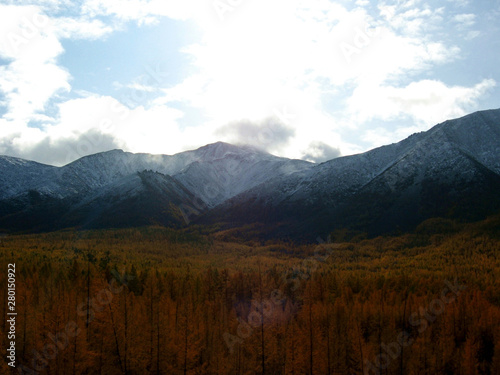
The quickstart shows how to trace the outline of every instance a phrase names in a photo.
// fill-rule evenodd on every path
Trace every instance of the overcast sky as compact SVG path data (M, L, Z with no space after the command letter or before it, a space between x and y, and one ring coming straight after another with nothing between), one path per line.
M0 0L0 153L57 165L62 165L84 155L119 148L126 151L171 154L221 140L232 143L249 143L281 156L319 161L360 152L399 140L448 119L479 110L500 107L500 0L389 0L385 1L271 0L156 0L10 1Z

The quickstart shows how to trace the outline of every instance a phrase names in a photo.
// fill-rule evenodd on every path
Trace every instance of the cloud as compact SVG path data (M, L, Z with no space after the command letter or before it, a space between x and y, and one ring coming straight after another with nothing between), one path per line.
M431 9L427 6L421 9L407 2L394 12L394 16L390 21L380 25L363 10L348 11L338 4L315 1L306 6L296 1L272 4L257 1L242 9L236 7L228 16L225 23L205 24L203 43L185 49L201 72L197 75L191 75L185 82L165 92L182 101L202 109L215 121L226 122L242 117L255 119L264 118L283 105L295 108L308 108L303 111L320 110L324 90L343 86L355 79L358 86L377 83L424 71L434 65L448 63L459 55L459 48L417 37L417 26L409 37L392 31L414 22L431 27L441 23L443 8ZM362 39L361 53L355 55L353 63L347 62L337 46L343 41L356 43L357 39ZM280 31L275 32L275 18L280 15ZM259 28L253 28L255 18L259 18ZM375 30L368 31L370 24L376 26ZM359 29L363 35L359 38Z
M0 5L0 57L6 60L7 64L0 66L0 93L5 97L3 105L7 111L2 118L28 123L39 120L50 100L71 90L70 81L71 77L70 73L58 64L58 58L64 51L59 39L64 38L78 38L95 39L111 33L112 28L97 20L72 19L67 17L51 18L46 15L40 7L28 5L24 6Z
M90 17L103 16L112 16L124 22L131 21L135 21L139 24L149 24L157 22L159 17L167 17L173 19L185 20L192 16L195 11L200 8L200 3L193 0L185 0L179 2L160 0L85 0L82 6L82 13Z
M36 6L44 10L56 11L60 11L62 9L66 9L75 3L74 1L70 0L3 0L2 2L8 5L27 6L29 5Z
M143 106L138 106L132 109L129 108L112 97L104 96L94 96L85 98L70 100L59 105L59 115L55 124L46 129L47 132L58 137L63 137L79 136L93 129L101 133L113 136L116 144L125 149L134 152L167 153L172 150L179 150L179 140L182 136L177 122L184 115L181 111L163 106L154 106L147 108Z
M477 100L497 84L493 79L486 79L472 87L454 86L448 86L437 80L424 80L413 82L404 87L384 86L371 87L367 86L357 88L349 99L349 111L362 123L376 118L383 120L390 120L400 116L409 115L425 130L429 127L447 119L464 115L476 105Z
M16 145L11 143L7 143L5 138L0 140L0 153L24 158L46 164L59 166L67 164L79 158L90 154L107 151L120 147L114 135L108 134L103 134L97 129L91 129L74 137L61 138L57 138L47 135L40 140L28 146L16 147ZM16 138L11 138L11 140L16 140Z
M56 62L57 57L62 53L63 49L58 39L50 30L50 20L37 7L29 6L21 7L0 5L0 56L9 62L5 65L0 67L0 91L5 97L6 112L3 118L28 122L36 118L37 114L43 111L50 98L61 92L66 92L70 90L69 80L70 76L66 70L58 66Z
M246 118L254 124L273 115L277 108L292 108L296 118L290 123L296 133L281 150L281 154L292 158L309 154L310 143L332 138L343 154L359 149L354 145L345 143L339 135L348 126L361 126L387 109L389 118L400 116L407 119L416 112L411 105L398 104L389 99L383 101L376 98L386 96L387 88L410 83L436 66L451 63L460 57L460 49L435 37L434 31L441 30L445 12L443 8L435 8L416 2L406 2L391 6L380 5L378 15L360 7L349 10L338 3L322 1L278 1L272 3L256 0L236 7L225 14L223 22L201 22L203 40L184 49L196 70L179 84L163 89L164 95L156 100L157 105L179 103L204 112L209 127L217 128L213 124L230 123L239 118ZM456 113L451 101L452 108L445 108L445 102L440 108L445 113ZM276 19L280 20L280 27L276 29ZM379 108L371 102L383 105Z
M275 117L270 117L258 122L254 122L247 120L236 121L226 125L216 130L215 134L231 142L238 144L246 144L263 149L269 152L278 151L288 144L290 140L294 135L295 131L281 122L281 120Z
M23 6L0 5L0 57L8 62L0 68L0 104L6 111L0 120L4 136L0 139L1 149L40 156L54 147L54 161L60 159L65 147L86 149L82 145L90 139L103 139L90 150L76 154L101 151L106 147L119 147L131 151L171 153L205 144L223 137L230 142L249 143L288 157L303 157L319 161L360 150L361 145L347 142L340 136L354 129L363 129L365 142L374 143L397 140L409 130L422 129L448 118L458 116L476 108L480 100L495 84L492 79L465 86L429 78L436 67L449 65L465 56L460 49L461 39L477 37L477 30L463 30L463 38L455 38L445 26L460 24L471 28L476 17L463 8L453 19L444 7L434 7L421 1L385 1L369 7L368 1L359 0L356 7L350 8L341 3L321 0L231 1L223 16L214 7L214 2L147 0L85 0L81 2L43 0L22 2ZM79 99L68 99L69 94L83 92L81 87L71 88L71 73L57 63L63 52L61 39L102 39L125 28L126 23L155 24L163 18L186 20L195 25L197 42L180 50L189 63L180 79L152 83L141 79L130 82L117 82L115 88L130 89L144 100L133 100L133 105L91 92ZM404 120L396 130L368 129L372 120ZM276 116L283 108L289 108L292 116ZM193 126L180 126L179 122L186 124L194 118Z
M331 146L322 142L312 142L309 147L304 154L302 159L314 162L319 163L334 159L340 157L341 155L340 149Z
M202 130L194 133L192 129L188 129L181 132L177 122L182 115L180 111L163 106L147 108L140 106L130 109L113 98L104 96L92 96L84 98L69 100L58 105L58 116L41 128L31 128L20 122L1 120L0 125L6 131L0 141L0 154L24 155L55 164L64 164L83 156L103 151L110 148L119 148L134 152L143 152L164 154L183 151L183 146L178 140L193 138L197 144L202 144L202 137L206 135ZM53 146L54 155L50 156L44 155L43 152L49 152Z
M107 25L102 21L97 19L88 19L84 17L77 18L63 17L59 17L51 20L52 25L55 29L54 31L57 36L61 38L83 39L92 40L99 39L110 34L114 31L114 27Z
M460 34L458 34L466 40L471 40L476 38L482 34L479 30L475 30L472 28L476 25L476 21L477 15L470 13L461 13L463 14L458 14L453 17L452 20L455 25L454 26Z
M59 164L67 161L63 154L69 154L68 148L78 149L85 137L95 137L100 130L86 129L77 134L63 135L69 131L60 132L61 127L57 120L47 115L46 110L50 104L61 110L67 102L62 101L62 105L55 104L56 100L61 102L61 96L71 91L71 74L57 63L64 50L59 39L64 38L95 39L110 33L112 29L100 21L47 16L43 9L54 9L56 2L44 1L35 5L0 5L0 56L7 62L0 67L0 95L4 95L1 105L5 110L0 120L1 135L0 140L0 153L20 156L34 159L43 162ZM98 152L116 145L113 135L108 134L104 136L107 141L91 150ZM93 108L86 108L88 113L92 113ZM81 115L81 111L75 111L76 116Z
M406 1L404 2L399 2L394 5L390 5L383 3L378 6L380 13L384 20L384 24L388 27L397 31L400 35L413 37L429 35L429 31L439 29L443 22L445 7L432 8L428 5L418 6L417 2Z
M398 119L410 118L413 125L403 125L408 122L403 122L394 128L379 126L371 129L367 129L363 132L362 139L372 148L399 141L414 133L427 130L432 126L446 120L463 116L473 110L477 104L477 101L489 91L496 86L496 82L490 79L486 79L472 87L454 86L448 86L439 81L425 80L414 82L404 87L378 87L371 90L367 88L359 89L351 98L350 109L359 119L360 123L372 121L394 122Z
M453 3L453 5L461 7L465 7L469 5L470 1L471 0L447 0L448 2Z
M459 14L454 16L453 19L456 23L460 24L465 27L470 27L474 25L475 23L476 15L474 14L469 14L471 13L467 14Z

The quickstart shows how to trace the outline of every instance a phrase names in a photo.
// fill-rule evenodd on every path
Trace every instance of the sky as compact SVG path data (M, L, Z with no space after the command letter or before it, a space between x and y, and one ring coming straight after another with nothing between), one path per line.
M252 145L279 156L322 162L336 157L358 153L399 141L414 133L427 130L441 122L480 110L500 108L500 0L385 0L177 0L60 0L0 0L0 155L15 156L53 165L63 165L86 155L116 149L138 153L173 154L219 141Z

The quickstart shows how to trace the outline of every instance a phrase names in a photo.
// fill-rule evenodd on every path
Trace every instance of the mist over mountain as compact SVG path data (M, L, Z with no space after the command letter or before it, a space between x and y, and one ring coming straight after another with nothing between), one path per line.
M464 220L475 220L497 212L500 208L500 109L475 113L437 125L427 132L415 134L400 142L375 149L366 153L338 158L319 164L277 157L249 146L236 146L221 142L173 155L136 154L115 150L88 156L62 167L55 167L6 156L0 156L0 229L7 231L51 230L68 227L91 228L136 226L153 224L180 227L192 224L216 224L225 228L261 223L267 236L310 239L338 229L346 228L374 235L411 229L429 217L446 217Z

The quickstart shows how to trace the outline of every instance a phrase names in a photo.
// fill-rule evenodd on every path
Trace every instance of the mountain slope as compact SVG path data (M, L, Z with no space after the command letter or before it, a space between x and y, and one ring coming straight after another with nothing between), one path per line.
M117 150L88 156L62 167L54 167L10 157L0 156L0 230L47 230L71 226L82 227L117 227L156 224L179 227L194 221L199 224L221 224L225 227L243 226L255 223L264 223L270 237L283 236L309 240L338 229L346 228L374 235L413 228L425 219L438 216L470 220L475 220L500 210L500 109L476 113L437 125L428 131L415 134L400 142L375 149L365 153L335 159L318 165L302 161L277 157L248 146L236 146L220 142L174 155L133 154Z
M193 204L196 200L194 195L172 177L157 172L143 171L124 177L89 195L84 197L70 208L69 212L65 213L58 221L58 227L73 226L88 228L142 226L156 224L172 227L180 227L186 224L183 215L194 212L200 212L207 209L202 203Z
M312 167L312 163L299 160L291 160L274 156L247 146L234 146L221 141L192 151L188 151L173 155L132 154L121 150L114 150L84 157L60 168L54 167L10 157L0 157L0 169L2 173L0 180L0 199L12 198L29 190L34 190L52 197L63 198L79 194L85 194L114 182L126 176L146 170L150 170L175 177L190 187L192 192L198 192L202 189L206 189L207 184L219 190L220 198L214 198L206 191L204 195L210 205L214 205L263 182L278 173L285 174ZM196 165L201 165L201 170Z
M393 231L398 228L404 230L410 229L427 218L435 216L445 216L466 219L475 219L500 210L500 109L477 113L438 125L427 132L416 134L396 144L386 146L361 154L331 160L304 172L268 181L227 201L202 217L200 223L222 222L230 226L247 224L251 222L264 222L274 233L299 238L311 238L341 228L349 228L364 231L374 235Z
M57 168L55 167L35 162L13 157L5 156L0 156L0 199L12 197L31 190L41 190L46 189L50 190L56 175Z
M194 193L211 207L221 203L234 196L277 176L286 176L296 172L310 169L314 164L299 160L291 160L277 157L250 149L244 153L233 153L224 155L224 157L207 161L201 161L192 163L181 172L172 176Z
M220 142L194 150L172 155L133 154L117 150L91 155L59 168L2 156L0 161L4 178L0 182L0 228L37 230L70 226L124 226L128 220L130 226L148 222L139 211L153 210L150 214L158 222L167 225L181 225L202 212L277 175L283 175L310 168L315 164L303 161L280 158L247 146L236 146ZM183 209L180 216L169 211L163 219L154 206L164 207L167 201ZM139 176L144 182L147 175L150 199L145 199L144 186L139 184ZM143 171L151 171L163 175L161 179L152 177ZM105 215L113 215L113 220L106 220ZM122 200L116 195L127 196L127 200ZM173 221L166 217L175 216L177 221ZM121 208L111 207L108 202ZM116 215L121 212L121 219ZM71 213L62 215L63 211Z

